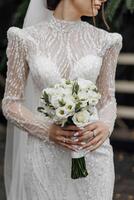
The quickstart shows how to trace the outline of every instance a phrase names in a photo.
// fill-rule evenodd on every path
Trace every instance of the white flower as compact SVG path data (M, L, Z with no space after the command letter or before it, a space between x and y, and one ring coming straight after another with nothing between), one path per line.
M92 106L87 106L87 110L90 114L91 115L94 113L95 109L95 107L91 105Z
M70 95L71 97L72 93L72 88L68 87L67 86L64 90L64 94L66 95Z
M52 88L46 88L44 89L43 89L42 93L46 92L50 97L53 93L54 91L54 89Z
M73 81L71 80L61 79L60 83L57 84L53 87L57 89L57 88L61 88L70 90L71 92L73 85Z
M67 80L63 78L62 80L61 78L61 85L68 87L72 87L74 81L72 80Z
M51 98L50 102L51 102L52 105L56 108L58 108L60 106L59 101L63 100L62 99L62 98L56 95L52 95Z
M74 114L74 117L73 115L72 119L75 125L79 127L83 126L89 122L90 116L89 112L87 110L83 110L79 112Z
M68 117L68 113L66 108L63 106L64 107L60 107L56 109L56 116L57 116L59 120L64 119L66 119Z
M80 108L86 108L87 106L87 100L83 101L81 101Z
M71 114L71 113L75 112L75 103L74 102L70 100L66 100L65 109L66 107L67 112Z
M88 99L88 93L84 90L82 90L78 92L78 97L80 100L84 100Z
M89 101L89 105L95 106L98 102L98 99L96 98L91 98Z
M92 91L90 91L89 94L89 102L88 100L89 104L89 105L93 105L93 106L97 104L101 96L99 93Z
M84 90L89 88L93 85L92 81L80 78L78 78L78 82L80 90L83 90L84 88Z

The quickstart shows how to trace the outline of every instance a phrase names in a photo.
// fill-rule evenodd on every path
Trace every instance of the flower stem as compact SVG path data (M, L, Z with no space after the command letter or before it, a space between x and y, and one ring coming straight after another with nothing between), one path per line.
M82 158L72 158L72 164L71 177L72 179L76 179L80 178L85 177L88 175L87 169L86 168L85 157L80 157Z

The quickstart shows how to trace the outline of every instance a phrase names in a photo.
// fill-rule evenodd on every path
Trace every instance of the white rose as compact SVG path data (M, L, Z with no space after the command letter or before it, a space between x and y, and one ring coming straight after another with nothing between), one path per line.
M98 103L98 99L93 97L90 97L88 102L90 106L94 106Z
M93 91L90 91L89 94L89 102L88 100L89 104L90 105L96 105L98 102L100 98L100 94Z
M87 108L87 110L90 114L91 115L94 113L95 109L95 107L91 105L88 105Z
M58 96L55 95L51 97L50 101L52 105L56 108L58 108L60 106L59 101L63 99L62 98Z
M79 87L81 90L90 88L90 87L93 83L89 80L84 79L80 78L78 78L78 81Z
M97 89L96 85L92 82L91 81L89 88L91 90L97 90Z
M87 100L88 102L88 96L89 96L87 92L84 90L78 92L78 97L79 99L84 101Z
M64 94L66 95L70 95L71 97L72 93L72 88L68 87L64 89Z
M87 124L89 122L90 116L89 112L87 110L83 110L79 112L74 114L74 115L72 119L75 125L79 127L83 126Z

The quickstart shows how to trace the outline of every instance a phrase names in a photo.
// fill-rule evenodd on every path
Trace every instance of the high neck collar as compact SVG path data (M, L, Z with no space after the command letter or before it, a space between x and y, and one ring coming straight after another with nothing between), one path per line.
M78 29L82 21L80 20L82 19L74 20L68 20L60 19L54 16L53 12L50 18L50 23L51 27L58 31L63 32L69 32L75 29L75 28Z

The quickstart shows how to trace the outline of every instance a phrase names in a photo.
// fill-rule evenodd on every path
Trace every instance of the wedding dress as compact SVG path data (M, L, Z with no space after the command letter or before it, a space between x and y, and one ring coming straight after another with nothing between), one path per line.
M50 19L46 22L42 21L34 25L24 28L10 27L7 32L8 42L7 52L8 64L5 92L2 101L2 108L4 116L8 119L8 123L13 124L18 135L27 135L26 146L25 150L21 156L24 158L24 162L19 163L20 159L19 149L22 144L21 141L13 151L19 154L16 161L24 172L23 176L16 180L14 173L11 177L11 169L7 169L8 173L6 178L12 179L21 192L21 195L11 189L7 188L8 192L10 189L10 198L7 200L112 200L115 176L114 172L113 155L113 150L108 137L97 150L90 152L85 156L87 169L89 174L87 177L75 180L71 179L71 155L70 150L64 148L48 140L48 130L52 122L38 112L39 100L42 89L53 85L61 80L61 78L74 79L78 77L90 80L97 84L99 90L102 96L101 101L98 103L97 108L99 119L106 123L109 127L110 134L112 134L116 117L115 80L115 74L118 56L122 45L122 36L117 33L109 33L90 24L81 20L71 21L61 20L51 15ZM27 90L29 84L31 87L31 92Z

